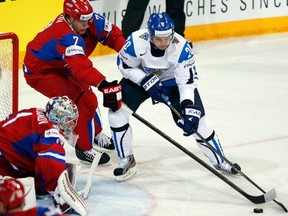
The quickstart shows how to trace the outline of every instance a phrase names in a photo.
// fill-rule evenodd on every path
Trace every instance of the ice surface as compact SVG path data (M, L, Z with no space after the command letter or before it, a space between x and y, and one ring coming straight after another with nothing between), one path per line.
M216 129L224 149L227 158L240 164L243 172L266 191L275 188L278 195L276 200L288 207L288 111L288 33L283 33L194 43L194 48L199 77L199 90L206 108L207 117ZM112 216L208 216L212 215L221 216L239 216L254 215L253 209L259 207L265 209L263 214L271 216L284 214L283 210L273 202L255 205L180 150L131 116L131 123L134 133L133 147L137 164L138 174L131 180L120 183L115 180L112 172L119 162L115 152L110 152L111 162L109 166L101 166L97 168L93 182L93 187L87 202L89 215ZM152 105L149 100L140 107L137 113L153 124L200 158L209 163L196 144L192 137L187 138L182 136L182 132L174 125L168 109L163 105ZM47 99L29 87L20 75L20 108L35 106L44 107ZM116 67L116 54L102 57L93 58L94 66L104 73L109 81L122 78ZM250 195L255 195L263 193L241 176L227 177ZM88 167L82 167L79 173L77 184L79 190L84 187L88 173ZM107 118L107 109L101 107L105 133L110 134ZM102 95L96 91L100 104L102 104Z

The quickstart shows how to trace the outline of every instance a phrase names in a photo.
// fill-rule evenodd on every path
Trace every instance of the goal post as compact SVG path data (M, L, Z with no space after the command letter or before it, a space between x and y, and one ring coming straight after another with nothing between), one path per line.
M19 41L18 37L15 33L11 32L5 33L0 33L0 120L5 119L10 113L18 111L18 81L19 59Z

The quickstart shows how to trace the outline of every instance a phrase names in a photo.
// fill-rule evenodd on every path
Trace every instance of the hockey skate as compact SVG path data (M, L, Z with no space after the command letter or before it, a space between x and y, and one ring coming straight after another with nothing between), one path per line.
M94 143L96 146L94 147L98 147L108 150L114 150L115 148L114 144L113 139L109 137L105 134L102 132L100 132L94 139Z
M110 160L110 156L104 152L100 151L97 149L93 147L91 150L85 151L82 150L77 147L77 145L76 144L75 151L76 155L78 159L84 162L92 163L94 158L96 154L102 154L98 164L100 164L99 165L108 163Z
M241 167L236 163L232 164L235 166L233 167L225 161L220 164L214 165L215 169L219 170L225 173L231 175L235 175L239 173L237 172L241 170Z
M114 171L114 175L116 176L116 180L119 181L124 181L128 179L129 179L135 175L136 175L137 171L135 165L136 167L136 162L133 155L131 155L121 159L119 164L117 168Z

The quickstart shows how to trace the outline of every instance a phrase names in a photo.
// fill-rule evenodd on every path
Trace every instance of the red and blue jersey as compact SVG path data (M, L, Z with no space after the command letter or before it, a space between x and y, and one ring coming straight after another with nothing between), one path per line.
M79 80L83 81L92 86L97 86L105 78L93 65L91 61L88 57L93 51L98 43L100 43L113 49L118 52L124 44L125 40L120 29L104 17L94 12L92 19L89 22L89 28L87 28L85 34L81 35L77 34L67 22L65 19L63 14L61 14L43 30L37 34L35 38L30 42L28 43L25 56L23 69L26 74L34 74L34 77L50 74L53 76L53 74L74 75Z
M27 210L17 211L16 211L9 213L4 214L4 216L48 216L46 215L53 216L63 216L65 215L61 213L61 210L53 207L42 207L38 206L40 207L35 207Z
M56 125L49 121L46 117L43 109L37 108L31 108L22 110L16 113L11 114L8 118L0 122L0 157L9 163L10 166L3 166L0 170L0 175L6 174L9 170L5 173L1 174L1 169L6 169L11 168L10 172L18 174L12 177L24 177L31 176L35 177L35 188L41 191L54 191L57 185L57 180L61 173L65 170L66 166L64 145L60 138L60 132Z

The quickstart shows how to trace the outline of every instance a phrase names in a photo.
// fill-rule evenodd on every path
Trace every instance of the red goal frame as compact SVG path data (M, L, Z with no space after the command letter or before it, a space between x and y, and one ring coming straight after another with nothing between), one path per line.
M19 61L19 41L18 37L15 33L11 32L6 32L8 33L0 33L0 40L11 39L12 43L13 50L12 51L12 92L12 112L17 112L18 110L18 79Z

